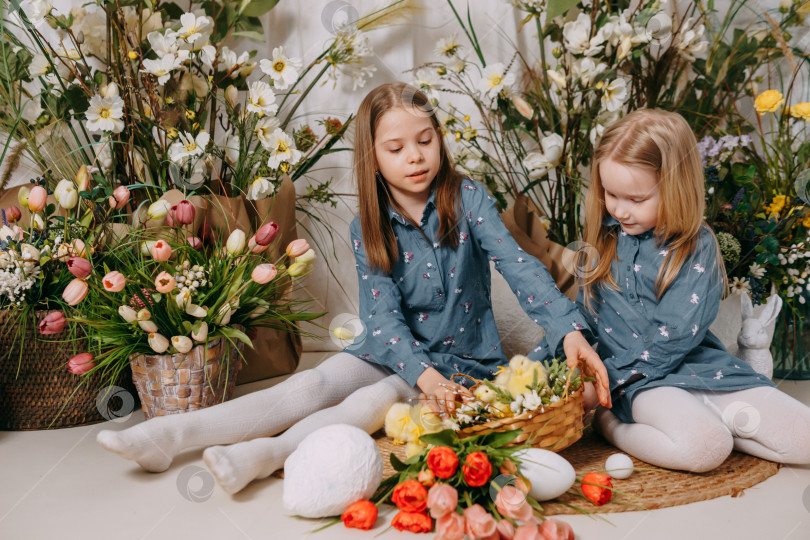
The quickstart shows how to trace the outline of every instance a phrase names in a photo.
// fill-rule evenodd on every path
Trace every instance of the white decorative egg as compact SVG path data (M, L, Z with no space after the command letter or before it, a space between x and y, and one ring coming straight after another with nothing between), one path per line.
M616 453L608 457L605 464L606 473L615 479L625 479L631 476L634 466L631 458L624 454Z
M545 501L559 497L571 488L576 479L576 472L570 463L558 454L547 450L535 448L529 448L515 453L516 457L522 461L519 468L521 474L527 478L531 484L530 495L538 501Z
M367 433L356 427L344 424L336 424L321 428L308 435L285 461L282 499L284 511L288 514L311 518L317 518L340 515L351 504L362 499L367 499L374 493L382 478L383 466L382 459L374 441Z

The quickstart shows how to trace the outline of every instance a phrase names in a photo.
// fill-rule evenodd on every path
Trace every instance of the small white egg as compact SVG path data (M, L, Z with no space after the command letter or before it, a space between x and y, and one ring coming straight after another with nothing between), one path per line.
M631 476L634 466L631 458L624 454L616 453L608 457L605 464L606 473L615 479L625 479Z

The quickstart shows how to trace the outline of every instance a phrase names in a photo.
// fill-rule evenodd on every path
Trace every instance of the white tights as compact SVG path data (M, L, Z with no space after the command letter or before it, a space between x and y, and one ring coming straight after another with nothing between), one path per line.
M758 387L736 391L714 392L703 390L690 390L674 387L658 387L639 392L635 397L632 408L634 424L623 423L607 409L599 408L596 417L596 425L605 438L615 446L648 463L667 468L696 472L710 471L723 463L733 449L778 463L810 464L810 408L774 387Z
M391 405L417 395L399 375L391 375L379 366L366 362L347 353L338 353L324 361L315 368L298 373L278 385L208 408L188 413L156 417L120 432L105 430L96 435L98 442L109 451L136 462L147 471L162 472L169 468L174 457L184 450L196 447L208 447L203 456L206 464L222 488L229 493L236 493L254 479L267 477L281 467L303 438L320 427L340 423L352 424L371 434L383 426L385 414Z

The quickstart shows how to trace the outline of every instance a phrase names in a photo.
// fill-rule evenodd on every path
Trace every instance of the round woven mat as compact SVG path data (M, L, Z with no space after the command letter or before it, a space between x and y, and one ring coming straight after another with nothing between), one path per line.
M612 480L614 489L624 494L615 492L610 502L600 507L583 498L577 482L570 491L559 498L559 502L548 502L542 504L545 515L578 514L577 510L561 503L574 505L589 512L598 513L648 510L681 505L728 495L735 497L743 494L744 489L751 487L776 474L781 465L745 454L733 452L720 467L707 473L690 473L662 469L633 458L634 466L645 470L637 470L626 480ZM579 477L589 472L604 472L605 462L610 455L621 451L591 431L570 447L559 453L572 464ZM389 454L393 452L401 459L405 458L405 445L394 445L392 439L380 436L376 441L384 462L384 479L395 472L390 464Z

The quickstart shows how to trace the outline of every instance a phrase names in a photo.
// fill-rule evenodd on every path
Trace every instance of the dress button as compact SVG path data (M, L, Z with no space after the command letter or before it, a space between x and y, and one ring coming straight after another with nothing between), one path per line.
M629 295L631 299L635 299L635 294L632 293Z
M627 271L630 271L632 267L629 265L627 267Z

